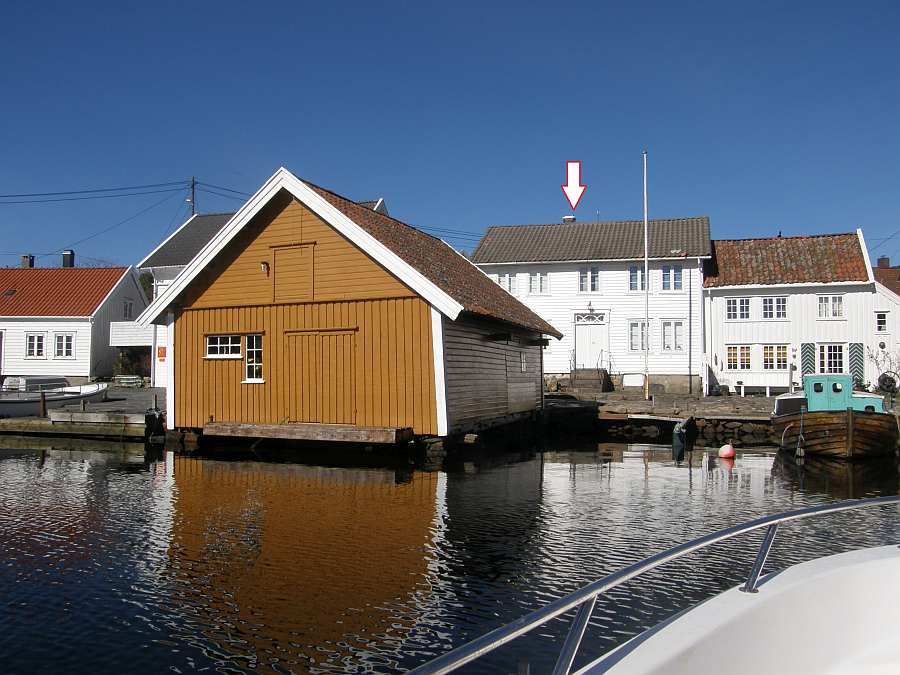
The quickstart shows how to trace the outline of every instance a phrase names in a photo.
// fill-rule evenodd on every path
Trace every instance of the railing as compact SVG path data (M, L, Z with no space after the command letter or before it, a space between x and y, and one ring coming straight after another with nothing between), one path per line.
M711 545L757 529L767 528L750 573L740 590L749 593L756 593L762 571L780 524L823 514L900 503L900 496L887 496L860 500L848 500L767 516L714 532L654 555L594 582L515 621L492 631L409 672L434 675L450 672L487 654L518 637L577 607L577 612L556 662L553 675L567 675L570 671L594 608L598 596L629 580L670 561Z

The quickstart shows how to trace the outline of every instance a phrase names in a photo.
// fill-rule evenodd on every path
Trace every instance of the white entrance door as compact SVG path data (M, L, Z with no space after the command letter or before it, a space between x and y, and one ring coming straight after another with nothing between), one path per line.
M608 326L605 312L575 314L575 369L586 369L609 368L609 341Z

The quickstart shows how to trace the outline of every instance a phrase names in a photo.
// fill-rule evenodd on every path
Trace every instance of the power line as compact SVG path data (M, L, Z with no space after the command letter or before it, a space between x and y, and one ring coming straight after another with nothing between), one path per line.
M210 194L224 198L236 200L243 202L246 201L246 198L222 193L202 187L198 187L198 190L205 193Z
M184 189L184 187L155 190L150 190L139 192L122 193L112 194L103 194L75 197L63 197L47 199L33 199L9 201L0 199L0 205L44 203L61 202L126 197L165 193L180 191Z
M198 185L202 185L206 187L211 188L222 191L235 193L244 197L249 197L250 193L245 192L236 190L229 188L208 183L201 181L197 181Z
M101 230L68 245L60 248L50 253L41 254L39 257L44 257L55 254L65 249L73 248L89 240L106 233L116 228L133 220L156 207L169 200L175 195L171 194L141 210L125 219L117 222Z
M10 194L0 195L0 199L11 198L40 197L81 194L100 192L110 192L134 190L155 188L186 184L188 181L184 180L161 183L150 184L112 188L102 188L52 192L40 193L30 193Z

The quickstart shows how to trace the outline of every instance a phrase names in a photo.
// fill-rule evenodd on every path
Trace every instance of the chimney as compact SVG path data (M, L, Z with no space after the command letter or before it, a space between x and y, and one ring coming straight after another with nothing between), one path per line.
M62 253L62 268L71 268L75 266L75 254L73 250L64 250Z
M885 255L881 255L877 260L877 268L890 268L890 258Z
M34 268L34 255L27 254L21 256L21 268Z
M562 217L562 221L564 224L568 223L572 223L576 221L576 217L573 215L566 215Z

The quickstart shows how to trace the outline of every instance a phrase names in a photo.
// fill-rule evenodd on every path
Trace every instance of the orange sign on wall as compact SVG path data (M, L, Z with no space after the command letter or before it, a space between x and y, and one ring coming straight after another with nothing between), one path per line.
M166 356L166 346L158 346L157 349L157 354L158 360L163 361L165 360Z

